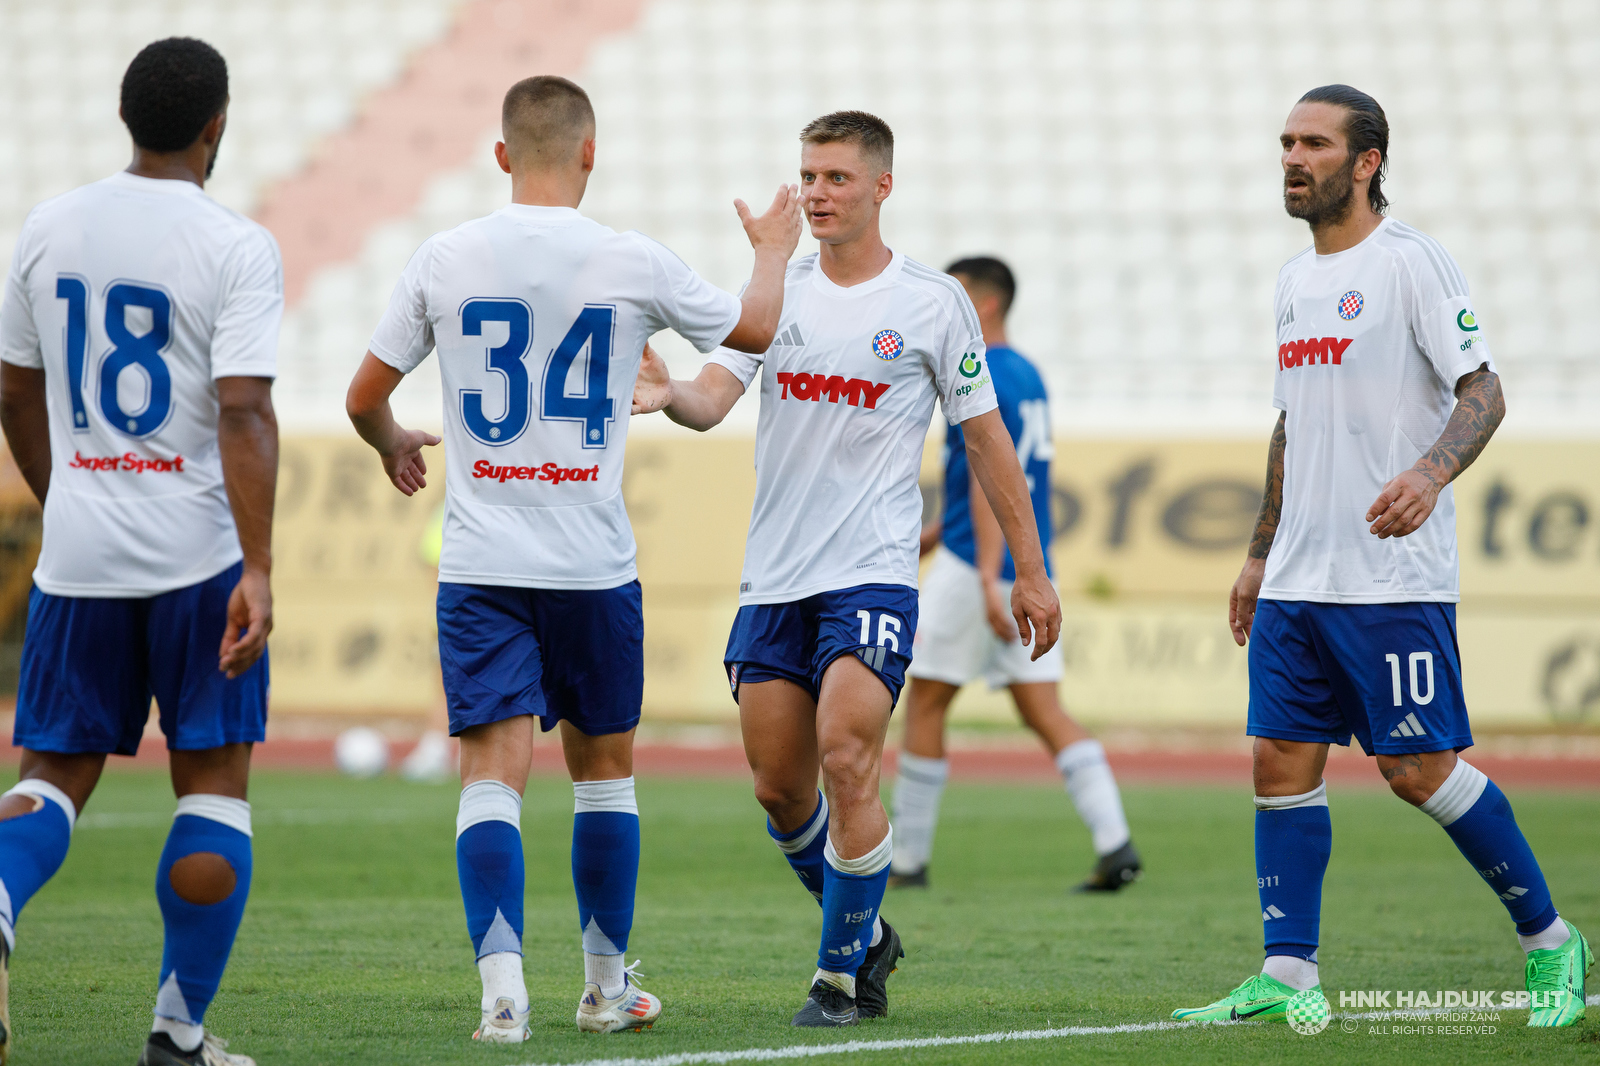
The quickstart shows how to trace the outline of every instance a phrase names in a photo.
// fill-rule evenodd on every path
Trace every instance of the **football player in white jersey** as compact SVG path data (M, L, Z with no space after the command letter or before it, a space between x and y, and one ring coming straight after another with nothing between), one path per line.
M1329 85L1308 92L1293 109L1281 135L1285 207L1310 225L1315 243L1281 269L1276 296L1278 351L1274 404L1282 413L1271 441L1265 497L1246 563L1230 595L1230 620L1237 643L1250 646L1248 733L1253 736L1258 886L1266 955L1262 971L1213 1004L1174 1011L1174 1018L1283 1020L1298 1009L1295 996L1318 989L1318 945L1322 882L1332 843L1323 772L1330 742L1348 746L1353 734L1398 796L1436 820L1509 911L1526 958L1531 1026L1566 1026L1583 1017L1590 950L1581 933L1558 915L1542 872L1499 787L1456 753L1472 745L1454 622L1459 583L1452 481L1481 454L1505 413L1500 383L1463 274L1437 241L1384 214L1388 123L1375 99L1347 85Z
M892 190L892 133L882 119L853 110L820 117L801 131L801 196L819 251L788 268L782 323L773 346L754 356L719 350L694 381L670 381L659 358L648 352L636 394L636 411L664 409L673 420L701 431L718 424L764 366L756 448L757 487L740 590L741 604L725 657L759 801L769 816L768 831L823 910L823 929L810 994L792 1024L827 1028L887 1014L886 980L903 954L897 933L878 917L892 853L892 833L878 793L884 735L904 678L916 625L921 498L917 482L925 436L936 400L950 423L962 427L973 468L1012 549L1017 573L1010 607L1035 659L1055 646L1061 611L1046 569L1023 471L997 406L977 315L957 280L890 250L879 235L879 211Z
M798 192L786 185L761 218L735 203L755 252L755 268L742 300L705 282L667 249L637 232L619 234L577 213L595 159L595 115L585 91L563 77L539 76L514 84L505 97L496 159L512 180L510 205L427 240L408 264L349 391L348 410L359 433L379 452L394 486L408 495L426 483L421 449L440 438L397 426L387 401L394 388L437 347L445 398L446 512L439 570L438 643L452 733L460 738L462 790L457 825L457 859L468 928L482 980L480 1040L513 1043L527 1039L530 1008L522 967L524 869L519 825L536 719L544 731L559 726L575 793L572 867L586 967L576 1022L583 1031L608 1032L651 1026L662 1008L624 966L639 862L639 825L632 773L632 742L642 700L642 615L633 536L620 489L630 401L645 340L660 329L672 328L705 352L723 344L754 352L768 348L780 317L784 268L800 236Z
M266 642L272 623L270 539L277 468L277 427L270 396L282 302L282 271L276 243L266 229L218 205L203 192L227 121L228 79L225 60L204 41L174 38L149 44L130 63L121 86L121 114L135 146L128 170L39 204L27 217L17 245L0 314L0 420L12 453L44 510L43 543L30 598L13 740L22 750L20 783L0 799L0 1060L11 1047L5 976L21 909L64 860L75 819L95 787L108 753L134 755L155 697L178 807L158 868L156 889L166 933L153 1028L138 1062L145 1065L250 1064L203 1029L204 1012L216 992L243 913L252 875L251 814L246 792L251 746L264 738L268 681Z

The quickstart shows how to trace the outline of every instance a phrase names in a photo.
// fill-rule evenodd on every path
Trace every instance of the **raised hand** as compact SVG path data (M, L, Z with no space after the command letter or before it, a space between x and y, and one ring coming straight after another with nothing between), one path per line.
M803 215L798 185L781 185L768 211L760 216L754 216L744 201L736 199L734 205L751 244L758 252L768 250L777 251L786 262L797 247L803 225Z
M646 414L661 410L670 404L673 398L672 384L666 363L647 342L644 348L640 366L633 393L631 413L635 415Z

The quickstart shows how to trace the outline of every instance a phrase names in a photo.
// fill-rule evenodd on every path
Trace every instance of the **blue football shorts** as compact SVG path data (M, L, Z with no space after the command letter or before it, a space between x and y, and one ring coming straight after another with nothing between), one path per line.
M816 700L825 670L841 655L854 654L878 676L896 702L903 686L918 619L918 590L904 585L869 584L821 593L793 602L742 606L736 617L725 654L725 664L735 702L742 683L784 679L800 685Z
M1473 744L1464 698L1453 603L1332 604L1300 601L1259 600L1249 643L1249 736L1348 745L1353 734L1367 755L1461 750Z
M38 752L135 755L149 715L152 696L159 707L159 723L170 750L206 750L233 743L264 740L270 670L266 654L238 678L229 681L217 666L228 600L242 573L242 561L195 585L144 598L64 597L31 590L12 744Z
M558 590L440 582L437 603L439 654L452 736L465 729L521 715L535 715L546 732L564 718L587 736L627 732L639 722L643 691L642 598L638 580L615 588L596 590Z

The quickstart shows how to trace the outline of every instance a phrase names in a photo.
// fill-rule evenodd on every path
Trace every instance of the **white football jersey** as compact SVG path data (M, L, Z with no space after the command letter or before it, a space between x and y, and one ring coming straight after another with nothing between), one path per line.
M763 365L756 447L757 486L741 584L741 604L788 602L818 593L865 584L917 585L922 500L918 484L922 453L936 398L952 426L997 407L977 314L956 279L896 253L881 275L847 289L827 280L813 253L788 267L781 325L771 348L761 357L720 349L710 359L732 371L747 387Z
M207 580L243 557L223 481L217 438L218 403L215 379L226 377L275 377L277 339L283 304L282 268L276 243L265 228L219 205L190 181L148 179L124 172L46 201L29 213L16 247L0 317L0 360L45 371L52 463L35 584L44 592L60 596L129 598L150 596Z
M402 372L411 372L437 345L445 408L446 508L439 579L446 582L556 589L610 589L636 578L635 543L622 496L623 462L633 388L646 340L669 327L707 353L735 327L743 311L739 298L704 281L665 247L636 232L618 234L571 209L513 204L427 240L408 263L369 345L374 355Z
M1454 602L1460 597L1453 490L1444 488L1429 519L1408 537L1378 539L1364 516L1385 485L1427 453L1443 430L1454 407L1454 387L1461 376L1493 361L1461 270L1437 241L1393 219L1386 219L1361 244L1330 256L1305 250L1281 269L1274 303L1279 347L1273 405L1287 413L1282 516L1266 563L1261 598L1341 603Z

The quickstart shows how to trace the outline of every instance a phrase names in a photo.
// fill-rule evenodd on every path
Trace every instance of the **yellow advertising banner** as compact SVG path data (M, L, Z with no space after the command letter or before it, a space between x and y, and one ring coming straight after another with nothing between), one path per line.
M1066 609L1064 698L1089 721L1242 723L1247 695L1245 652L1234 645L1226 627L1226 599L1259 505L1267 442L1064 440L1057 441L1052 508L1058 532L1052 556ZM389 487L373 454L354 439L299 438L284 441L276 548L277 630L272 644L275 706L280 710L424 712L440 700L433 620L434 572L424 547L442 507L442 456L427 490L409 499ZM1459 628L1470 707L1482 724L1534 728L1554 722L1600 722L1600 443L1497 441L1456 486L1464 595ZM754 480L751 439L715 436L634 439L629 445L624 491L638 540L646 619L646 716L684 720L720 719L734 714L720 662L733 615ZM1003 697L975 689L958 703L959 713L976 718L1009 714ZM923 478L931 500L938 482L938 440L927 451Z

